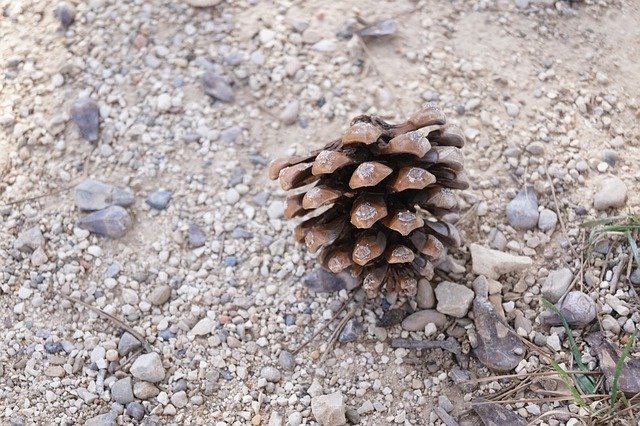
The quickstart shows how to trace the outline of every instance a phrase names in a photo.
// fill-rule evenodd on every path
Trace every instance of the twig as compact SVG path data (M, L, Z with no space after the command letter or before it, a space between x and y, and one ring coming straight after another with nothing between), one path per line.
M458 383L463 384L475 384L492 381L496 381L504 379L519 379L524 380L529 377L537 377L554 376L559 374L554 371L547 371L545 372L540 372L517 374L502 375L485 377L480 378L461 381ZM565 373L570 374L598 375L601 375L602 373L598 371L565 370Z
M32 201L43 198L56 195L61 193L72 189L79 183L81 179L77 179L75 183L71 185L65 187L59 188L51 192L46 193L34 196L23 198L1 205L2 208L7 207L26 202Z
M332 334L327 344L327 346L322 356L319 361L320 365L324 363L324 361L330 352L333 346L337 340L339 335L346 324L355 314L358 309L364 304L364 298L354 306L345 316L340 322Z
M111 321L118 326L122 328L128 332L138 340L143 346L146 352L153 352L153 350L149 344L146 340L142 335L119 319L83 301L73 297L64 294L60 292L55 292L62 297L72 302L77 303L98 314L98 315Z
M558 217L559 223L560 223L562 232L568 243L571 250L577 258L579 256L577 252L571 243L568 236L564 222L564 220L559 209L559 203L556 194L555 190L554 185L548 172L548 167L545 163L545 172L551 188L552 194L554 201L556 213Z

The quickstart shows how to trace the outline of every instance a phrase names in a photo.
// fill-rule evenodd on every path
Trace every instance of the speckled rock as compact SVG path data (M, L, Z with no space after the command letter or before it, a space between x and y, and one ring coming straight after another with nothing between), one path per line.
M166 373L159 355L155 352L141 355L135 360L130 369L131 374L137 379L154 383L164 380Z
M127 211L123 208L119 206L111 206L104 209L91 213L80 218L76 224L81 228L96 234L112 238L119 238L123 236L131 225L132 221Z

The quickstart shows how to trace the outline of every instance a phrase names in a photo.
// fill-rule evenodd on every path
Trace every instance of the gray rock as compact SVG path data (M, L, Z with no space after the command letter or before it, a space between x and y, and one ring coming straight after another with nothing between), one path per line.
M472 408L482 420L482 424L496 426L526 426L530 423L515 412L496 403L486 401L482 398L476 398L472 404ZM523 8L528 6L528 0L516 0L516 5L519 1L527 3Z
M335 41L327 39L323 39L312 45L312 49L317 51L324 52L329 52L334 51L337 47L337 45Z
M45 242L43 234L40 230L39 226L36 225L21 232L18 236L14 242L13 247L17 250L24 253L29 253L43 246Z
M168 285L160 285L152 290L148 297L148 301L154 305L159 306L165 303L170 299L171 293L171 287Z
M526 9L529 5L529 0L514 0L516 7L520 8L521 9Z
M438 303L436 309L438 312L459 318L464 317L468 311L474 298L474 292L470 289L462 285L444 281L439 284L435 289L435 296Z
M269 382L274 383L276 383L280 381L282 376L281 375L280 371L275 368L270 366L266 366L261 369L260 376L265 379Z
M531 258L524 256L517 256L490 249L477 244L470 244L470 249L474 274L479 275L484 275L488 278L493 279L497 279L503 274L507 274L513 272L519 272L525 270L533 264Z
M514 199L509 202L506 209L507 218L510 225L515 228L525 230L533 229L537 224L539 215L538 210L538 203L536 194L532 187L528 187L521 190Z
M136 420L139 421L143 419L145 414L145 409L143 405L137 402L130 402L126 407L126 414Z
M166 372L159 355L155 352L141 355L135 360L130 369L131 374L137 379L154 383L164 380Z
M311 410L316 420L323 426L338 426L346 424L345 410L346 410L342 393L338 391L331 394L316 396L311 399Z
M118 412L113 409L107 413L96 416L89 419L83 424L86 426L116 426L116 420L118 416Z
M599 366L603 373L605 378L607 391L611 390L616 376L618 377L617 384L619 392L629 395L634 395L640 392L640 360L633 357L628 357L622 364L621 373L616 374L616 366L620 357L620 348L614 343L605 337L602 332L598 332L588 335L585 339L591 349L591 353L595 353L599 361Z
M517 117L520 111L520 107L516 104L511 102L505 102L504 105L505 109L507 113L510 117Z
M112 262L106 269L104 273L104 277L107 278L112 278L119 274L121 270L121 265L117 262Z
M313 292L337 292L343 289L349 290L355 288L360 283L357 279L352 277L350 273L343 272L338 274L335 274L322 268L317 267L303 277L303 284Z
M101 210L109 206L118 205L122 207L127 207L134 203L134 194L127 190L120 188L98 181L90 179L86 179L76 186L75 191L75 202L77 207L82 210L90 211Z
M538 229L544 232L550 231L554 230L557 224L558 220L557 214L553 211L549 209L544 209L539 213L538 224Z
M80 218L76 224L81 228L96 234L112 238L119 238L124 235L132 223L130 216L125 209L119 206L111 206L104 209L91 213Z
M562 268L562 269L551 271L545 280L544 284L542 286L541 290L543 297L552 303L556 303L564 294L568 289L574 277L570 269L566 268Z
M544 154L544 144L540 142L533 142L526 146L526 151L533 155L540 156Z
M356 341L361 335L363 330L363 327L361 323L355 319L350 319L345 325L339 336L339 341L343 343Z
M397 28L397 23L395 19L385 19L368 26L357 32L362 37L380 37L385 36L392 35L396 32Z
M179 391L173 394L171 398L171 401L173 405L177 408L182 408L186 406L188 402L188 398L186 393L183 389L183 391Z
M204 234L198 225L192 222L189 226L187 235L188 239L188 242L191 247L200 247L206 244L206 238Z
M402 321L402 329L409 331L423 331L426 325L430 323L435 324L437 328L442 328L446 325L447 319L445 315L433 309L418 311L410 315Z
M133 401L134 397L132 386L132 382L131 377L125 377L115 382L111 388L111 394L112 400L125 405Z
M292 371L295 367L295 361L291 353L287 351L281 351L279 355L279 362L281 366L281 367L288 371Z
M609 208L617 208L621 207L625 204L627 196L627 186L620 178L613 176L603 180L601 183L599 188L594 197L594 208L597 210L605 210Z
M213 332L215 325L215 321L209 317L205 317L196 323L191 329L190 333L196 336L202 336L207 335Z
M595 302L585 293L578 291L570 291L556 306L560 313L565 319L569 325L583 326L591 323L596 318L597 312L597 307ZM554 326L562 325L562 321L558 315L550 311L545 311L541 316L541 323Z
M149 194L145 201L151 207L158 210L162 210L166 208L170 201L173 194L168 190L164 189L160 189L150 194Z
M299 102L294 100L288 103L282 111L279 118L285 125L291 125L295 123L297 119L298 115L299 107Z
M604 149L602 152L602 157L604 162L608 164L612 167L614 167L617 162L619 158L617 152L611 149Z
M64 1L58 3L54 10L53 14L60 22L62 27L65 29L69 28L75 20L76 11L75 7L68 3Z
M416 298L417 306L421 309L432 309L435 305L435 297L432 285L429 281L423 278L418 281L417 291Z
M123 357L133 352L141 347L142 345L140 341L128 332L124 332L120 338L118 345L118 352L121 357Z
M203 89L206 94L214 98L223 102L231 102L234 98L234 91L227 79L217 74L213 70L209 70L204 73L202 79Z
M238 126L232 126L221 131L220 134L220 140L225 143L231 143L235 141L240 135L242 131L242 129Z
M284 205L281 201L277 200L273 200L269 205L267 209L267 214L270 219L277 219L282 217L283 215L284 209Z
M502 316L497 313L492 303L486 299L477 296L473 304L474 321L476 332L477 346L473 349L479 361L488 368L495 371L509 371L515 368L525 356L525 347L515 331L508 325Z
M632 284L636 285L640 285L640 268L636 268L631 274L630 276L630 280Z
M99 120L99 108L97 103L93 100L87 97L83 97L78 99L72 104L70 114L72 119L78 127L83 138L89 141L94 141L98 140Z
M133 391L136 398L143 400L147 400L153 398L159 394L160 390L156 386L151 383L142 381L139 381L134 384Z

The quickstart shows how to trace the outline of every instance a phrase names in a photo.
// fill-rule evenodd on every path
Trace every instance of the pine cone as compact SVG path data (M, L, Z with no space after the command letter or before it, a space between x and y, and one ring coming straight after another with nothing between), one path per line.
M284 213L286 219L318 212L295 227L295 238L313 252L321 251L317 259L321 265L335 273L350 269L353 276L363 276L363 286L369 297L375 297L384 285L388 292L402 291L410 295L415 295L418 277L433 278L434 265L443 260L449 246L459 246L461 237L454 226L438 218L457 207L457 199L451 189L467 189L467 184L461 149L466 139L460 129L446 123L445 115L433 104L427 104L404 123L392 126L376 116L363 115L355 118L343 136L307 156L294 156L275 160L270 164L269 175L271 179L277 179L284 190L299 188L315 182L313 186L286 199Z

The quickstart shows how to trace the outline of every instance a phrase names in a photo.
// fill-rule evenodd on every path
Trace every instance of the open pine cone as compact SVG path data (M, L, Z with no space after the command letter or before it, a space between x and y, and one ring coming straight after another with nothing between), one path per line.
M457 206L457 199L451 189L466 189L468 185L461 150L466 139L460 129L446 123L445 115L434 104L427 104L405 122L397 125L388 124L378 117L363 115L355 118L343 136L307 156L294 156L275 160L270 164L269 177L277 180L285 191L316 184L286 198L284 213L285 219L316 213L299 224L295 230L295 238L313 252L321 251L317 259L321 265L335 273L350 269L353 276L363 276L363 286L369 297L374 297L384 285L388 292L402 291L410 295L415 295L418 277L433 278L435 265L443 259L449 246L459 246L461 237L454 226L439 219Z

